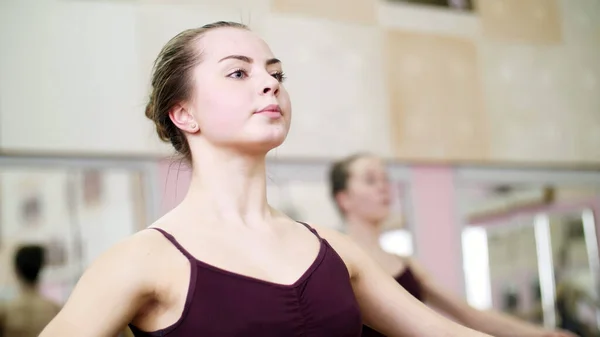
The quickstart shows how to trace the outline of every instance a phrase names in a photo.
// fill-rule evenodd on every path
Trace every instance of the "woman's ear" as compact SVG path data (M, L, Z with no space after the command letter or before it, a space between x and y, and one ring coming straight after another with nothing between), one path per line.
M339 208L342 212L342 213L346 213L347 209L351 208L350 207L350 202L348 194L346 191L339 191L335 196L335 200Z
M199 126L194 117L185 107L184 105L180 104L176 104L169 113L170 118L176 127L180 129L189 133L195 133L199 130Z

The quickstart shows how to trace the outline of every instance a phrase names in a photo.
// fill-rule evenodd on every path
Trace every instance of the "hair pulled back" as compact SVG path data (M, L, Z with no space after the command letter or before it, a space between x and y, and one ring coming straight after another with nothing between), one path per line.
M330 193L339 210L339 206L337 203L336 196L347 189L350 176L350 168L353 163L357 160L364 157L369 155L365 153L357 153L339 160L333 163L330 169L329 173ZM342 212L340 208L340 212Z
M198 46L197 42L205 33L213 29L229 27L249 30L247 26L240 23L223 21L219 21L197 28L189 29L180 33L167 42L160 52L154 63L151 80L151 92L145 112L146 117L154 122L158 136L162 141L170 142L176 151L189 161L191 161L191 151L184 132L176 126L170 118L169 113L176 104L190 99L193 88L192 71L201 61L201 51Z

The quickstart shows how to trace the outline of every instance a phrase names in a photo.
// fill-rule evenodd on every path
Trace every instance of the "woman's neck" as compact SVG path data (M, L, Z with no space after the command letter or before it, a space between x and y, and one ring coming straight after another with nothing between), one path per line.
M381 249L379 238L380 238L381 224L378 222L371 222L351 216L348 216L345 220L348 235L357 243L365 249L370 251L379 250Z
M243 156L238 153L230 153L214 150L208 155L201 157L193 162L192 179L184 203L199 211L203 218L213 219L250 226L264 224L271 215L271 210L267 202L266 189L266 167L265 156Z

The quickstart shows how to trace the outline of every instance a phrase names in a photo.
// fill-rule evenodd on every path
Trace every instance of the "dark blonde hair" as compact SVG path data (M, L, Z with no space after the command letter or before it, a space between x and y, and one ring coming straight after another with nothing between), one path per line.
M336 198L337 194L346 190L348 186L348 182L350 178L350 168L353 163L357 160L371 155L365 153L357 153L341 159L333 163L330 169L329 174L330 192L333 199L338 209L343 214L337 202Z
M197 28L185 30L174 37L163 47L155 61L152 74L150 98L145 111L145 116L154 122L158 136L161 140L171 143L176 151L189 161L191 161L191 152L183 131L174 124L169 115L170 110L178 103L189 99L193 88L192 73L193 68L201 62L202 53L195 43L208 31L219 28L236 28L250 30L247 26L240 23L223 21L219 21Z

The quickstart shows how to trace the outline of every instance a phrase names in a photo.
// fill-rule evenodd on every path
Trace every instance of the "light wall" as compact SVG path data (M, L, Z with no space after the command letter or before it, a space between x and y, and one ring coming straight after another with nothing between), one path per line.
M7 151L166 155L171 149L157 142L152 126L143 116L151 63L165 41L181 30L217 20L242 20L264 37L284 63L294 107L294 122L287 142L273 154L280 157L335 157L362 149L398 158L453 161L600 163L600 52L600 4L597 0L510 0L478 1L475 15L378 0L341 1L243 0L110 1L98 0L8 0L0 2L0 149Z

